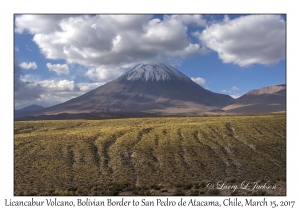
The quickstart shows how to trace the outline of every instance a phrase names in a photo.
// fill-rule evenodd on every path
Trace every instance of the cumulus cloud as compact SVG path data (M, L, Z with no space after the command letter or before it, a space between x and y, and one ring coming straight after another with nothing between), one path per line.
M55 64L47 63L46 65L50 71L54 71L57 75L64 74L69 74L70 72L69 73L69 69L68 65L64 64Z
M19 66L22 68L27 69L33 69L33 70L37 69L37 66L35 62L31 62L27 63L26 62L22 62L22 64L21 62Z
M61 80L57 81L53 80L44 80L36 82L36 85L38 85L51 92L58 95L62 93L63 92L67 92L72 95L80 95L86 92L87 91L89 91L104 84L105 83L82 83L74 84L76 83L72 80Z
M17 59L15 59L14 68L14 92L15 108L17 108L20 101L27 101L29 102L36 99L41 97L39 96L44 93L45 93L45 90L38 83L32 82L27 80L27 78L31 78L31 76L27 75L23 75L19 66L18 63ZM27 105L32 105L33 103L29 104Z
M25 100L16 100L14 101L15 109L17 110L33 104L37 104L42 106L47 107L57 104L62 103L66 101L66 99L65 97L61 97L54 95L53 95L49 93L43 93L45 94L40 94L39 97L33 98L29 100L23 99Z
M239 89L238 87L234 86L230 89L228 90L224 89L220 91L223 93L226 93L230 95L231 97L235 99L241 96L241 94L237 92Z
M17 91L18 90L26 84L21 78L23 75L19 65L18 64L17 58L15 58L14 63L14 91Z
M73 91L75 87L74 81L65 80L61 80L57 82L53 80L46 80L38 82L38 84L45 88L46 88L52 91L58 91L56 92L67 91Z
M35 104L39 104L46 107L61 103L71 99L79 96L100 86L105 83L81 83L75 84L74 80L46 80L31 82L24 80L29 77L23 76L23 83L22 87L15 91L15 109L19 109L29 105Z
M85 75L86 76L91 80L89 81L98 82L104 82L112 80L118 77L124 73L126 72L124 71L126 70L117 68L115 69L108 69L99 67L97 68L92 68L88 69L88 70Z
M195 77L191 77L191 80L200 85L205 85L206 84L206 80L204 78L198 77L193 78Z
M286 26L285 22L280 15L249 15L247 16L242 16L231 21L227 15L222 22L218 22L211 25L201 32L193 33L202 41L200 42L208 48L217 52L220 59L225 63L233 63L238 65L244 67L254 64L260 64L269 65L277 63L280 60L285 59L286 53L285 54L286 45L285 41L286 33Z
M172 15L174 16L170 16L173 18L183 22L186 24L197 24L195 25L200 26L205 27L207 23L206 24L206 20L202 18L202 15Z
M52 79L40 81L40 78L35 78L31 75L20 75L16 74L15 79L20 82L14 85L21 84L30 96L31 101L26 101L21 90L15 95L15 106L23 106L35 103L48 106L63 102L72 98L78 96L107 82L116 78L125 72L125 69L133 67L140 63L165 63L178 65L186 58L191 57L197 53L204 54L206 49L198 43L195 43L190 37L187 25L192 25L204 27L206 23L205 19L200 15L164 15L163 20L157 19L153 19L153 15L18 15L15 19L15 33L29 33L33 35L33 42L35 42L46 59L61 60L65 60L67 64L54 64L50 62L46 64L47 68L59 75L68 75L68 80L64 79ZM80 75L81 79L89 79L89 83L76 83L75 80L80 76L76 75L70 75L71 71ZM78 70L78 66L83 68L83 70Z
M21 15L16 17L16 21L15 22L16 26L15 31L19 33L24 33L22 32L26 31L32 34L41 33L47 33L55 31L60 30L60 26L59 25L60 21L64 19L73 16L71 15Z
M188 33L187 24L195 24L198 26L204 26L206 22L201 15L165 15L163 20L158 19L154 19L149 15L80 15L82 16L46 15L23 15L16 18L16 26L15 31L19 33L26 31L34 35L33 40L39 47L42 53L49 59L64 59L69 63L77 63L88 67L105 69L109 68L124 67L133 67L139 63L148 62L158 62L170 63L173 58L185 58L190 57L198 53L205 53L204 48L198 43L192 43Z
M15 101L25 100L27 101L31 101L35 99L40 98L40 95L45 93L46 91L46 90L42 88L39 84L31 83L28 82L16 91L14 95Z
M231 89L227 90L225 89L221 90L221 92L226 93L230 93L235 92L239 90L239 88L235 86L234 85Z
M105 83L99 83L95 82L97 83L79 83L75 85L79 88L79 90L83 92L87 92L92 90L98 87L103 85Z
M240 89L238 87L234 86L230 89L233 91L238 91Z

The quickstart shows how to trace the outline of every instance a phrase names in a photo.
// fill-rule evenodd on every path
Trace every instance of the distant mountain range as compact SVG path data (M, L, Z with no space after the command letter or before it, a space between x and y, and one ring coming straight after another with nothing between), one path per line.
M171 66L163 64L141 64L116 79L83 95L60 104L51 107L38 110L33 110L29 113L19 112L15 114L15 118L32 119L55 119L78 118L88 118L117 117L171 115L187 115L210 113L251 113L272 112L285 111L286 85L276 85L255 90L249 92L238 99L234 99L228 95L214 93L198 85L185 75Z
M33 104L33 105L28 106L24 108L18 110L14 110L14 113L17 114L27 112L38 111L44 109L45 107L38 105Z
M280 112L286 110L286 84L281 84L279 85L275 85L261 88L257 90L252 90L242 96L238 98L231 104L222 109L228 113L252 113L275 112Z

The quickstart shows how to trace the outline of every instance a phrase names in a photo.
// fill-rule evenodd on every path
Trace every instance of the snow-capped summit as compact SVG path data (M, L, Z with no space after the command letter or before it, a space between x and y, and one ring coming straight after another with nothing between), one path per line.
M148 81L164 81L175 80L190 81L190 79L185 75L171 66L170 65L160 64L140 64L134 68L130 71L122 75L120 78L133 81L135 80Z

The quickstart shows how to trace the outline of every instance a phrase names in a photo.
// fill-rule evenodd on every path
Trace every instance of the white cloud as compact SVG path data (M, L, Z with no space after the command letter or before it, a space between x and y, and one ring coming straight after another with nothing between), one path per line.
M53 80L44 80L39 82L38 83L38 84L45 88L49 89L48 90L60 92L65 91L73 91L75 87L74 81L65 80L61 80L57 82Z
M191 80L200 85L205 85L206 84L206 80L203 78L199 77L193 78L195 77L191 77Z
M19 66L22 68L27 69L34 69L32 70L37 69L37 66L35 62L31 62L27 63L26 62L22 62L22 64L21 62Z
M22 76L23 76L20 66L19 67L17 59L15 56L14 63L14 91L16 91L23 87L26 83L23 81L22 80Z
M234 94L231 94L230 96L235 99L240 97L242 95L238 93Z
M16 17L16 21L15 22L16 26L15 31L19 33L24 33L22 32L27 31L32 34L41 33L48 33L60 29L59 24L62 19L70 17L72 15L21 15Z
M38 84L47 89L51 91L60 92L70 92L75 91L80 92L80 94L94 89L104 84L105 83L79 83L75 84L74 81L64 80L57 81L51 80L44 80L37 83Z
M235 86L234 85L231 89L232 91L236 91L240 89L239 88Z
M29 101L29 102L38 98L40 98L40 95L45 93L45 89L38 84L34 83L29 83L27 82L20 88L14 92L14 96L15 102L20 101Z
M64 74L69 74L69 69L68 65L64 64L55 64L47 63L46 65L50 71L54 71L57 75Z
M206 24L206 20L202 18L202 15L173 15L172 18L176 19L185 23L186 24L197 24L195 25L205 27L207 23Z
M38 104L46 107L61 103L71 99L79 96L100 86L105 83L81 83L75 84L75 81L65 80L61 80L57 81L53 80L46 80L31 82L25 80L31 77L23 77L22 80L23 84L22 87L15 91L14 98L15 96L15 109L19 109L32 104Z
M221 92L226 93L230 93L235 92L239 90L239 88L235 86L233 86L230 90L226 90L226 89L221 90Z
M42 105L40 106L48 107L57 104L65 102L67 100L72 99L70 98L62 97L54 95L50 93L42 93L44 94L39 94L38 97L30 99L31 100L27 99L21 100L22 99L16 100L14 101L15 109L20 109L33 104Z
M75 85L81 90L79 91L86 92L90 91L92 90L103 85L105 83L79 83Z
M20 78L21 81L26 83L27 81L27 83L30 82L28 83L36 82L40 81L40 76L32 74L24 74L26 75L21 75Z
M156 62L171 63L176 58L185 58L190 57L198 53L206 53L205 49L197 43L192 43L189 37L187 27L188 24L194 24L198 26L204 26L206 22L201 15L166 15L162 21L158 19L154 19L149 15L99 15L93 16L87 15L75 16L53 15L23 15L16 18L16 32L21 33L27 31L34 35L33 40L39 47L42 53L49 59L64 59L69 63L76 63L93 68L108 68L113 69L117 67L133 67L139 63L150 62Z
M44 81L39 81L34 84L39 85L44 88L48 91L58 94L58 95L62 93L63 92L67 92L72 95L80 95L86 92L94 89L104 84L105 83L77 83L77 84L72 80L61 80L57 81L53 80L42 80Z
M86 73L86 75L91 81L96 82L106 82L114 79L118 77L124 73L126 72L124 71L126 70L117 68L115 69L108 69L99 67L97 68L90 68Z
M27 45L26 44L26 49L30 52L33 50Z
M230 95L231 97L235 99L241 96L241 94L237 92L239 89L237 86L233 86L230 90L226 90L226 89L221 90L222 93L226 93Z
M222 22L215 23L206 28L202 33L194 33L194 36L198 36L202 44L218 53L219 58L225 63L233 63L243 67L255 64L261 64L268 65L277 63L280 60L285 59L286 53L285 54L286 44L285 42L286 38L286 26L285 22L280 15L249 15L247 16L243 16L232 20L231 21L227 15Z

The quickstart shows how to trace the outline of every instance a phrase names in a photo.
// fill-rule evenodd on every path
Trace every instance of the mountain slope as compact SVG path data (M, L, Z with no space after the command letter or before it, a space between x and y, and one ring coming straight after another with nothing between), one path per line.
M286 111L286 85L284 84L279 84L281 85L275 85L261 88L261 89L248 91L248 93L235 100L236 101L232 104L223 108L223 110L229 113L256 113L273 112L277 112Z
M219 109L232 103L234 99L227 95L214 93L201 87L182 73L171 66L162 64L141 64L114 80L83 95L63 103L44 109L43 111L34 113L34 116L43 115L50 115L64 113L80 113L103 112L143 112L160 114L197 113L201 113L215 109Z
M27 112L38 111L44 109L45 107L38 105L35 104L28 106L18 110L14 110L15 114L21 113L23 112Z

